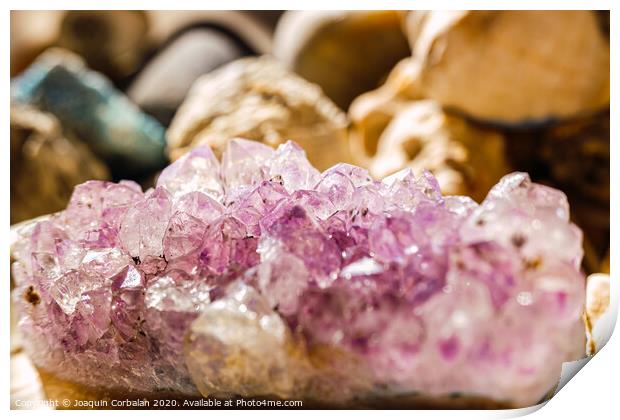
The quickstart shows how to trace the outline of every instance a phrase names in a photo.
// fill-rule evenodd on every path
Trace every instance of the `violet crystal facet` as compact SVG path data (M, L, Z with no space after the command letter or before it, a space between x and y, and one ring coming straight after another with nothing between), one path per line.
M519 406L536 403L558 382L562 362L580 358L584 348L584 329L581 318L584 301L584 278L579 269L582 256L580 231L569 222L567 200L562 192L532 183L525 173L505 176L480 205L466 197L442 196L434 176L403 171L377 182L364 169L341 163L322 173L312 167L299 147L291 141L274 150L254 141L232 140L220 163L207 146L197 147L163 171L155 188L143 193L137 183L88 182L77 187L66 210L21 228L13 269L25 346L36 365L47 372L86 385L143 392L163 391L186 395L266 395L341 403L352 399L419 392L433 397L456 393L489 398Z

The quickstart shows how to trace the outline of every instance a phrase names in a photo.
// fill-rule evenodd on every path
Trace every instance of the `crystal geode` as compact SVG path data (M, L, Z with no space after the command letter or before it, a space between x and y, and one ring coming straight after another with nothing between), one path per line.
M207 145L196 148L163 171L155 188L143 192L136 183L89 181L77 187L66 210L20 228L19 239L13 247L13 270L25 347L39 369L84 385L148 393L162 391L183 395L226 396L267 396L336 403L375 397L420 393L430 396L473 395L521 406L538 403L558 382L562 363L582 357L584 349L583 311L585 280L579 268L582 255L580 231L569 222L569 210L564 193L531 182L526 174L514 173L503 178L480 205L465 196L442 196L433 175L405 170L378 182L363 169L343 163L318 173L295 143L288 142L274 150L257 142L232 140L219 163Z

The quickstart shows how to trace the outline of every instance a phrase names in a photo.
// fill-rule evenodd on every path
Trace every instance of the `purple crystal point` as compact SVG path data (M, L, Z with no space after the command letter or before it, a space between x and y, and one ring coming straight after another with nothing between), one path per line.
M275 154L269 161L269 179L281 182L289 193L303 189L312 189L318 180L320 173L310 163L306 157L305 153L301 147L291 141L288 141L278 147Z
M585 279L579 268L582 256L581 231L569 222L567 198L561 192L532 183L525 173L506 175L480 205L466 197L443 197L433 175L406 170L375 182L364 169L341 163L319 174L296 143L288 142L274 150L255 142L238 139L230 141L220 164L207 146L198 147L162 171L156 187L143 193L135 183L88 182L77 187L66 210L20 228L13 248L15 289L26 347L36 364L56 375L87 385L152 392L165 388L173 393L215 395L273 395L340 402L384 392L420 392L437 397L456 392L487 397L523 406L537 402L557 383L562 363L581 357L584 350L583 308Z
M167 260L171 260L188 255L199 249L202 244L207 227L207 225L200 220L182 211L177 211L169 220L163 240L163 253Z
M222 157L222 176L228 189L251 186L269 178L267 161L274 155L274 150L267 146L259 142L241 139L234 139L229 142L225 151Z
M64 313L69 315L75 312L76 306L80 300L83 293L98 286L99 279L85 278L83 274L72 269L54 280L50 287L49 291L51 296L60 307Z
M223 195L223 183L221 179L220 168L220 164L215 156L209 147L205 145L203 146L198 146L163 170L157 181L157 187L163 187L172 195L177 197L189 192L198 191L210 196L219 201Z
M196 191L183 195L176 200L174 210L184 213L205 223L208 223L214 220L223 214L225 210L221 203L200 192Z
M172 212L172 205L169 193L164 187L160 187L147 193L144 199L136 204L126 212L121 223L119 238L125 251L131 256L145 260L149 257L155 257L163 255L163 240Z
M130 338L137 334L140 321L143 310L145 278L143 273L136 269L133 265L129 265L119 273L112 278L111 288L113 293L111 313L111 320L116 329L126 338Z

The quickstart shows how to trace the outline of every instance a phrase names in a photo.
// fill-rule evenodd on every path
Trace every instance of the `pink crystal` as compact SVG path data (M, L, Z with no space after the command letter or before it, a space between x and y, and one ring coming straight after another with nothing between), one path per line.
M172 195L176 197L194 191L199 191L219 201L223 195L223 184L220 173L220 164L216 157L208 146L199 146L188 153L162 171L158 179L157 186L163 187Z
M258 143L239 139L231 141L220 163L207 146L198 147L162 171L155 189L144 192L134 183L88 182L77 187L66 210L24 229L15 247L13 272L18 286L14 294L19 306L25 345L36 364L56 375L88 385L152 392L160 390L193 395L201 391L206 395L255 394L264 388L279 396L337 401L372 395L380 388L383 394L415 392L441 396L456 392L488 397L521 406L536 403L557 383L562 363L581 357L585 335L581 319L585 279L579 268L582 259L581 232L569 222L567 200L561 192L532 183L525 173L507 175L480 205L465 197L443 197L432 174L404 170L380 182L372 179L364 169L341 163L320 174L292 141L273 150ZM240 365L226 365L228 355L247 354L256 369L254 378ZM333 359L321 360L328 370L312 362L313 352L326 347Z

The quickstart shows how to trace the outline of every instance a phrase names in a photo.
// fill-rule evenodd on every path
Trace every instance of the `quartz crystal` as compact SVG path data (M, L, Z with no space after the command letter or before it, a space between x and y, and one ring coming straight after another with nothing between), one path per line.
M38 368L85 385L145 392L166 391L184 395L226 396L233 395L297 398L339 404L359 399L415 393L439 397L455 393L482 397L523 407L540 401L557 383L563 362L583 356L585 335L582 319L585 279L579 268L582 259L581 232L569 222L567 199L562 192L532 183L524 172L504 176L480 205L466 197L441 195L436 179L429 173L414 174L408 169L380 181L373 180L364 169L341 163L320 174L306 159L303 150L290 141L273 150L255 142L238 139L230 141L220 163L207 146L200 146L165 169L154 188L144 192L133 182L114 183L91 181L77 187L66 210L20 228L15 246L13 270L25 346Z

